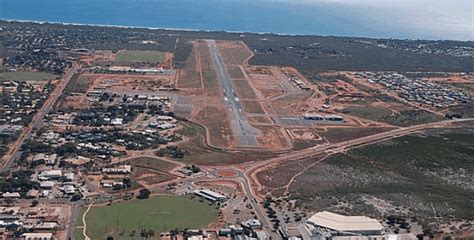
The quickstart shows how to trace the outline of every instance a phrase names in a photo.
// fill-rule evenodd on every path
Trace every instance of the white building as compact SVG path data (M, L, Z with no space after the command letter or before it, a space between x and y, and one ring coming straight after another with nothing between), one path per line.
M365 216L346 216L333 213L325 211L321 212L318 212L306 221L306 225L308 225L316 230L316 232L329 234L331 236L358 235L379 235L383 234L384 229L380 222L375 219L370 218Z
M49 181L43 181L45 182L40 182L40 187L43 189L51 189L55 186L55 182Z
M222 195L213 191L209 190L195 190L194 193L195 194L208 200L214 202L222 201L225 200L225 196Z
M255 219L250 219L248 220L243 223L242 222L242 226L252 230L260 229L262 228L262 224L259 220Z
M61 177L62 177L62 170L47 170L49 171L45 171L41 172L41 173L38 178L41 180L57 179Z
M52 240L53 238L53 234L51 233L25 233L21 236L26 240Z

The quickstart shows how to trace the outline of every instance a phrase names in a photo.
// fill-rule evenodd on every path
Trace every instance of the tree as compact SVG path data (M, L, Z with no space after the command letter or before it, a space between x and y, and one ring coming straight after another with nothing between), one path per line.
M113 240L115 239L111 236L107 237L107 240Z
M126 188L130 188L132 186L132 182L130 178L124 178L123 181L122 181Z
M79 194L75 194L71 197L70 201L79 201L82 197L83 196Z
M141 189L139 192L138 200L139 199L148 199L151 193L148 189Z

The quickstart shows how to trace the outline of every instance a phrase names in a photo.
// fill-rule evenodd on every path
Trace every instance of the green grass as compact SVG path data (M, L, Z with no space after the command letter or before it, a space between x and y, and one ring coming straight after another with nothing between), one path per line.
M129 161L132 165L145 168L163 172L167 172L173 169L179 165L170 162L161 160L157 158L143 157L137 157L139 158L134 158L129 160Z
M201 228L206 226L217 218L217 212L215 208L205 203L183 197L169 196L157 196L144 200L133 200L121 202L110 206L105 206L91 209L86 217L87 225L87 233L91 239L105 239L109 236L113 236L116 239L140 239L140 233L141 229L150 229L154 231L156 239L158 239L159 233L165 231L176 228L180 229L189 228ZM130 236L132 231L136 231L135 236Z
M0 73L0 81L29 81L27 80L36 81L44 81L51 80L59 78L59 76L53 74L41 72L25 71L19 71L15 72L4 72Z
M83 216L86 209L85 207L81 207L78 211L78 212L77 216L75 220L76 220L75 227L76 227L74 230L74 235L76 240L84 240L83 229L84 228L77 228L83 226L82 217Z
M76 240L83 240L85 239L83 233L83 229L81 228L77 228L75 229L74 230L74 235Z
M155 51L139 51L123 50L118 53L116 57L116 61L122 61L139 62L158 63L163 61L165 56L163 52Z

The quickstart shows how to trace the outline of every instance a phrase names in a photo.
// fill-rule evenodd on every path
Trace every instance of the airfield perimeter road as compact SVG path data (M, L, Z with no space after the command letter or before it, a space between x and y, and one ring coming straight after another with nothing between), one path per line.
M77 71L79 67L77 64L73 64L73 66L67 70L63 77L58 84L49 97L43 105L41 109L36 113L28 127L23 131L16 142L11 151L8 152L2 159L0 168L1 172L2 172L10 168L13 163L21 156L21 147L27 139L31 138L34 129L37 129L41 126L43 119L49 112L61 95L73 76Z
M217 77L223 90L224 100L224 104L229 111L229 115L231 118L231 123L234 135L239 146L250 147L257 147L258 145L256 137L259 135L259 130L250 125L237 96L230 76L220 53L214 40L207 40L214 68L217 74Z
M283 162L292 161L307 158L323 154L332 154L341 153L351 149L361 147L370 144L372 144L390 139L399 137L414 133L423 130L435 128L446 127L454 123L458 123L474 121L474 118L465 118L467 119L447 120L417 125L409 127L398 128L393 130L363 137L338 143L328 144L321 146L321 145L313 147L287 154L274 158L258 162L249 163L244 173L245 177L251 185L252 196L262 199L257 190L261 189L261 185L256 174L275 165Z

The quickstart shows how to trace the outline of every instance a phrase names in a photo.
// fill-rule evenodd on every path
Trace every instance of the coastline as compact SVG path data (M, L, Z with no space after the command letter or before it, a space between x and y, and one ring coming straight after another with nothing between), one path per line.
M212 33L216 33L220 32L234 34L245 34L268 35L284 36L305 37L328 37L351 38L376 39L390 39L405 40L414 41L418 40L437 41L451 41L466 42L470 42L470 40L460 40L438 39L429 39L407 38L396 38L380 37L357 35L330 35L316 34L312 35L306 34L293 34L287 33L265 32L234 31L224 30L214 30L198 29L176 28L157 27L141 26L112 25L110 24L99 24L77 23L64 22L44 21L32 20L14 19L10 19L0 18L0 21L12 23L19 22L17 23L22 23L47 24L52 24L68 26L78 26L101 27L113 28L134 29L156 30L173 31L198 32Z

